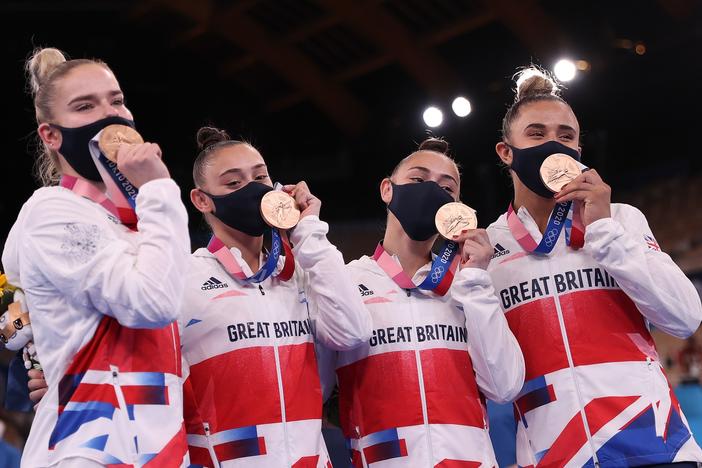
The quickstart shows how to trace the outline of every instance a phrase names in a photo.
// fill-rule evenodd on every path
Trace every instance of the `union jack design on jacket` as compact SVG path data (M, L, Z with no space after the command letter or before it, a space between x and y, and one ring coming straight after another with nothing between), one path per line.
M181 355L176 321L180 308L184 279L182 273L187 264L189 249L186 212L177 186L171 179L160 179L143 184L136 201L139 232L133 231L123 225L104 207L63 187L38 189L23 207L6 243L2 260L13 283L22 285L31 315L35 346L43 367L48 389L38 407L22 459L22 467L48 467L69 459L78 466L88 463L124 467L175 467L188 465L187 448L182 413Z
M135 427L143 425L142 420L162 421L165 427L173 426L172 410L183 405L180 386L181 364L178 329L175 323L164 328L153 330L137 330L124 327L111 317L104 317L90 342L79 351L59 383L58 417L49 439L49 450L60 449L61 442L79 433L83 440L82 446L97 451L101 463L108 465L152 467L180 466L187 450L183 423L164 445L159 444L157 438L142 435ZM117 437L99 423L101 419L112 421L119 432ZM120 442L134 440L134 446L127 448L128 457L118 456L122 449ZM133 463L124 463L132 459Z
M247 283L232 278L208 249L199 249L192 255L181 323L186 380L184 385L186 426L191 462L200 467L331 468L321 431L322 397L315 345L316 340L332 349L350 349L367 340L370 334L370 320L356 292L356 287L348 277L341 254L326 238L328 225L315 216L304 217L290 234L297 265L293 277L287 281L280 280L276 273L259 284ZM253 275L238 249L232 247L231 252L247 276ZM285 262L282 257L278 264L278 272Z
M674 336L685 337L696 331L702 317L702 308L697 291L667 254L660 251L641 212L628 205L612 204L612 218L598 220L587 227L584 248L578 251L567 247L563 235L549 256L527 254L511 234L504 214L487 229L492 240L512 253L492 260L489 270L509 324L523 351L526 367L526 382L515 402L515 413L518 419L517 444L517 461L520 466L589 466L614 467L702 460L702 452L692 437L684 416L665 376L648 327L649 323ZM527 230L538 243L541 237L537 225L523 206L517 214Z
M500 402L511 401L523 384L524 364L518 345L503 316L487 271L468 267L457 273L447 295L439 296L424 290L402 290L371 257L363 257L347 265L373 321L373 331L370 340L356 349L339 353L336 371L339 383L339 405L342 429L349 441L354 467L380 466L390 468L436 468L497 466L488 431L483 395ZM415 273L413 280L417 285L431 272L429 263Z

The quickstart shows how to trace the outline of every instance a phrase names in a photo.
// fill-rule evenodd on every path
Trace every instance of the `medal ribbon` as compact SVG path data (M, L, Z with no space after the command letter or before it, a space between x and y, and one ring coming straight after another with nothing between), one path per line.
M406 290L417 289L429 290L440 296L445 295L452 283L460 258L457 254L458 252L458 244L451 241L446 241L443 246L439 255L436 256L432 263L430 272L420 285L415 285L411 278L403 271L401 266L383 247L382 242L378 244L372 257L385 273L392 278L397 285Z
M254 275L247 277L243 271L239 263L231 252L221 240L213 235L208 244L207 248L218 260L229 274L235 279L248 283L259 283L271 276L276 269L281 252L281 246L285 254L285 258L283 267L276 277L285 282L292 277L294 270L294 258L293 253L286 235L281 233L276 229L272 229L272 243L271 250L265 263Z
M136 199L139 190L119 171L116 163L109 160L101 153L98 143L100 132L89 142L89 149L98 170L105 184L108 196L116 208L116 215L120 221L131 229L136 230L137 218L135 211Z
M65 174L61 177L59 185L72 191L78 195L88 199L102 206L115 217L119 219L118 210L114 203L102 192L94 185L86 180Z
M552 251L564 227L566 232L566 244L574 249L580 249L584 244L584 227L580 218L579 207L577 203L569 201L555 204L548 221L547 227L540 243L537 244L515 212L511 203L508 209L507 218L509 228L513 236L524 250L530 253L547 254Z

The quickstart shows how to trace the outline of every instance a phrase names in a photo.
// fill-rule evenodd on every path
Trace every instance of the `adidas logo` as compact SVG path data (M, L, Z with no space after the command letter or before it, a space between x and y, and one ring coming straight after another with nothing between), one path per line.
M210 290L215 289L226 288L230 286L226 283L224 283L214 277L210 277L201 287L201 290Z
M374 295L374 291L371 290L364 285L363 284L359 284L358 286L361 296L369 296Z
M497 243L494 248L494 252L491 258L492 259L506 255L510 253L510 250L506 249L498 243Z

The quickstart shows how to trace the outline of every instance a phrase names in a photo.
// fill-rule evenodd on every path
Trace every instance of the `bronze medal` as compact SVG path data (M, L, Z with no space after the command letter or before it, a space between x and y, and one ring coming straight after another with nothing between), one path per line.
M456 235L460 235L463 230L474 229L477 227L477 220L476 211L464 204L459 202L452 202L444 205L438 210L435 216L435 224L438 231L444 238L451 240Z
M543 182L548 189L555 193L559 192L565 185L573 180L582 173L580 166L576 160L570 156L561 153L557 153L551 155L545 159L540 168L540 174Z
M265 194L261 201L261 214L266 223L272 227L285 230L290 229L296 225L300 218L300 212L296 205L294 198L285 192L281 191L270 191Z
M123 144L141 144L145 142L137 131L130 127L125 125L114 124L106 127L102 130L99 139L99 148L106 158L113 162L117 162L116 158L119 147Z

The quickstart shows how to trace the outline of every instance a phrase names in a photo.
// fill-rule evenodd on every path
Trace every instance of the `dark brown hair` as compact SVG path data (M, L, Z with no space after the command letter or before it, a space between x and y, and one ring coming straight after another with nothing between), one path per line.
M417 150L404 158L397 164L391 173L391 177L393 177L407 160L419 151L430 151L444 155L454 163L460 176L460 166L450 154L450 146L448 142L442 138L429 137L420 143Z
M225 147L243 144L250 144L244 141L232 140L226 131L210 126L204 126L198 130L196 137L199 152L195 160L193 167L193 179L194 183L197 187L201 187L204 183L204 177L205 167L207 166L211 156L219 149Z

